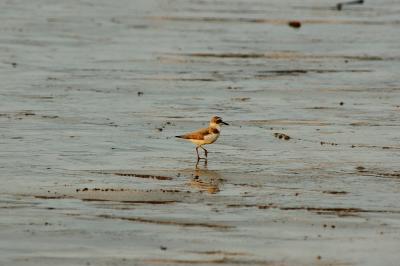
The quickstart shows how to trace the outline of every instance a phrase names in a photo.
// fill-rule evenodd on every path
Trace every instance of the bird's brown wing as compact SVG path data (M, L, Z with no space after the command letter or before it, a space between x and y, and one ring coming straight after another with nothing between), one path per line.
M204 140L204 136L210 134L209 130L208 128L204 128L190 133L180 136L184 139L191 139L200 140Z

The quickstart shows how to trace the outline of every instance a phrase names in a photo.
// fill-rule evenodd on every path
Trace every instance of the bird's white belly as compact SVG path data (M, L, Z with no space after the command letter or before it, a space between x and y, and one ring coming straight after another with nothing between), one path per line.
M209 134L210 135L206 135L204 138L204 144L210 144L214 143L218 138L219 136L219 134Z

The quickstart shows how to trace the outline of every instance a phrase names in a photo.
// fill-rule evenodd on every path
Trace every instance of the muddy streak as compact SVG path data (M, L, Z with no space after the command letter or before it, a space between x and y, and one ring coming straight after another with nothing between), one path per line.
M330 123L317 120L283 120L285 119L264 120L258 119L260 120L256 120L238 121L242 124L249 125L292 125L313 126L324 126L333 125Z
M167 176L155 175L145 174L141 174L129 172L121 172L103 171L90 171L88 172L99 174L110 174L120 176L127 176L141 178L148 179L167 180L171 180L174 178Z
M316 106L314 107L307 107L303 109L308 110L335 110L339 108L335 107L330 107L320 106Z
M312 143L318 143L322 146L340 146L352 148L365 148L374 149L393 150L400 150L400 146L384 146L365 144L353 144L343 143L339 143L328 141L323 141L313 140L301 138L292 138L299 141L302 141ZM285 136L281 135L283 133L281 133L274 133L274 136L281 139Z
M360 166L356 168L357 172L363 174L363 175L380 177L391 178L400 178L400 171L390 172L385 172L384 170L380 169L375 169L373 168L371 169Z
M49 196L41 195L38 195L34 196L35 198L40 199L49 199L47 200L56 199L61 199L72 198L72 197L64 195L56 196Z
M312 212L315 212L319 214L335 214L339 216L343 216L347 214L370 213L387 213L400 214L400 210L372 210L357 208L333 207L317 207L297 206L289 207L279 206L273 203L267 205L251 204L227 204L226 207L229 208L247 208L270 209L278 209L287 211L304 210ZM341 192L330 192L327 194L348 194Z
M308 54L296 52L284 52L262 53L219 53L197 52L199 53L175 54L170 54L172 56L184 56L188 57L211 58L216 58L247 59L268 59L291 60L316 60L338 59L343 60L366 61L385 61L400 60L400 57L388 57L369 55L349 55L339 54L335 55L323 54ZM303 72L308 70L304 69L306 70L299 69L298 71ZM355 70L356 72L359 71L371 71L369 70ZM334 71L341 71L338 69L331 69ZM170 55L165 53L165 57L166 56ZM313 69L316 71L318 69Z
M279 209L284 210L304 210L313 212L317 212L319 214L329 214L333 213L339 216L343 216L347 214L368 213L388 213L399 214L400 210L369 210L357 208L334 208L312 207L304 207L300 206L302 207L279 207ZM264 209L264 206L259 206L259 208ZM271 208L268 206L266 206L266 208Z
M199 265L197 264L206 265L208 264L213 265L253 265L276 266L299 265L303 265L296 262L291 262L286 260L282 261L253 260L249 259L236 259L226 257L219 259L201 259L195 260L173 259L148 259L144 260L145 263L154 264L162 264L171 265L175 264L194 265ZM326 260L324 261L320 261L315 265L324 266L349 266L354 264L346 262L335 260Z
M246 256L253 255L247 252L236 252L226 251L216 250L214 251L185 251L188 252L198 254L212 255L216 255L233 256Z
M380 146L376 145L362 144L353 144L349 147L354 148L369 148L376 149L393 150L400 150L400 146Z
M104 202L130 204L144 204L163 205L184 202L188 203L202 199L202 193L198 193L187 190L169 189L136 189L104 188L87 188L87 187L80 189L66 189L63 187L51 191L43 192L35 192L31 194L19 194L22 196L33 197L37 199L51 200L62 199L77 199L86 202Z
M201 264L216 264L221 265L219 264L236 265L254 265L277 266L283 266L287 264L285 263L278 262L259 260L234 259L223 257L225 258L219 259L203 259L195 260L173 259L148 259L144 260L145 263L154 264L165 264L169 265L174 264L194 265Z
M279 19L252 18L236 17L237 18L229 17L190 17L168 16L152 16L147 19L154 20L174 21L189 22L201 22L224 23L256 23L278 25L284 25L286 26L289 22L289 20ZM321 24L358 25L399 25L400 21L396 20L388 21L354 20L346 20L324 19L305 19L300 22L307 24Z
M156 220L138 217L125 217L121 216L101 215L96 216L100 218L122 220L136 222L147 223L165 225L173 225L187 227L200 227L218 229L231 229L235 227L233 226L220 224L204 223L188 222L176 221L160 220Z
M345 191L323 191L322 193L326 194L339 195L344 195L349 193Z
M0 209L10 209L25 208L31 208L35 206L36 205L16 205L12 206L0 206Z
M105 202L110 200L102 199L87 198L82 198L81 200L83 201L94 202L98 201L99 202Z
M90 188L75 189L76 192L87 192L91 191L96 192L130 192L149 193L159 193L157 192L166 193L190 193L192 192L187 190L171 189L161 189L163 188L157 189L143 189L123 188L101 188L95 187L97 188L93 188L89 189Z
M370 70L366 70L346 69L341 70L335 69L291 69L287 70L268 70L260 71L254 76L258 78L266 76L275 75L288 75L292 76L301 74L316 73L324 74L325 73L336 73L349 72L360 73L373 72Z
M156 205L167 204L171 204L181 202L179 201L173 201L169 200L163 201L146 200L128 201L120 200L122 201L118 201L119 203L134 204L152 204ZM91 201L96 202L94 201L104 202L108 202L106 201L113 202L117 202L114 200L103 199L87 198L83 198L80 200L85 201Z
M123 176L130 176L134 177L150 179L165 180L171 180L174 178L166 176L148 175L141 174L127 173L114 173L114 175Z
M141 201L121 201L121 203L134 204L157 204L155 205L160 204L169 204L178 203L181 201L170 201L172 200L166 201L168 200L164 201L156 201L150 200L146 201L145 200Z

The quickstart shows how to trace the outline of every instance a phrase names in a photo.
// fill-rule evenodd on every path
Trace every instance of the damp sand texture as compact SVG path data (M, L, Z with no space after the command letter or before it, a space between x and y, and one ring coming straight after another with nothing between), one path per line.
M0 3L0 235L0 265L346 265L398 265L400 258L400 95L399 74L400 66L399 1L367 1L360 5L343 5L341 11L337 10L335 1L278 1L122 0L20 1ZM212 115L219 115L231 125L223 128L217 142L209 147L208 164L195 169L196 157L193 145L172 137L205 126Z

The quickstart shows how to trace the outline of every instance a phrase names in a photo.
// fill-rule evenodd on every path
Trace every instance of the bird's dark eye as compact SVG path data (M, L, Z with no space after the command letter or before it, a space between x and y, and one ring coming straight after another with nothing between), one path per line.
M219 119L215 122L217 122L217 124L222 123L222 119Z

